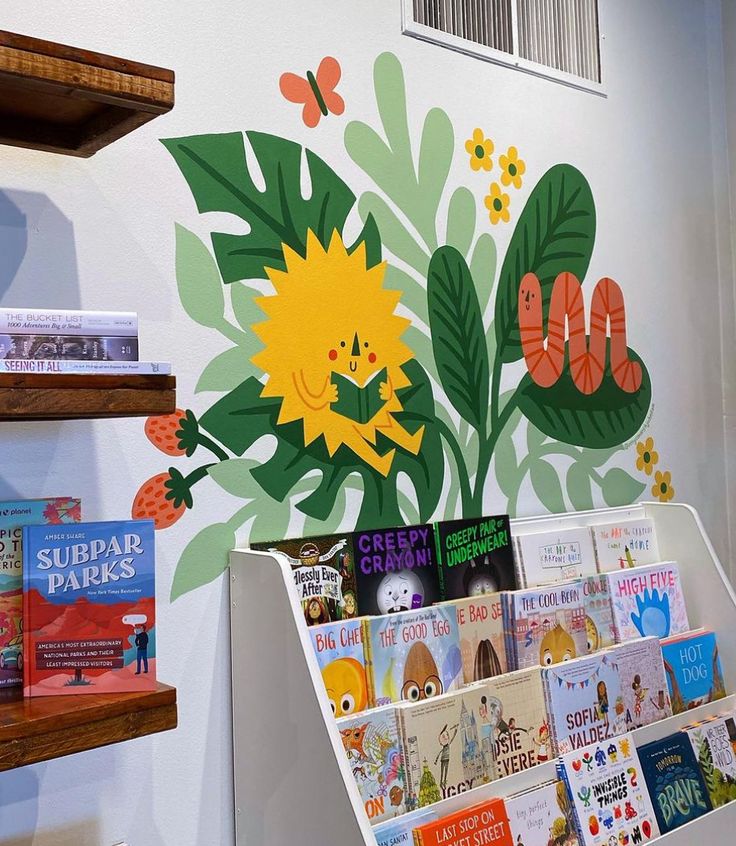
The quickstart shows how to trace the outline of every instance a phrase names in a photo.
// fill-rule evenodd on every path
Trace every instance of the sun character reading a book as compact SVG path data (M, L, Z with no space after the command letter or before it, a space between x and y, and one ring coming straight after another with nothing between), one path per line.
M414 455L420 451L424 425L411 434L393 416L404 409L397 391L412 384L401 367L414 356L401 337L411 321L395 314L401 292L383 288L386 262L367 269L365 242L349 253L336 230L326 250L312 231L307 232L306 255L302 256L283 244L285 270L266 269L276 293L255 299L268 318L252 328L265 347L251 359L268 376L260 396L282 398L277 424L302 420L305 446L323 436L330 457L343 445L383 476L389 475L396 449L380 453L377 448L377 433Z

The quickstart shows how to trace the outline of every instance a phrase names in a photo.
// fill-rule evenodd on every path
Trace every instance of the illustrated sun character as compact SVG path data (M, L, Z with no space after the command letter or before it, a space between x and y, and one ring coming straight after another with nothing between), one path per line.
M378 433L412 454L418 454L425 427L411 434L393 416L404 409L396 391L411 385L401 366L414 356L401 337L411 321L395 314L401 292L383 288L386 262L367 269L364 241L350 255L336 230L326 250L314 233L308 231L305 257L284 245L285 270L266 269L276 293L255 300L268 319L252 327L264 346L251 360L268 375L261 396L283 398L277 424L302 420L305 446L323 436L330 457L343 445L383 476L389 475L396 449L380 453L376 447Z

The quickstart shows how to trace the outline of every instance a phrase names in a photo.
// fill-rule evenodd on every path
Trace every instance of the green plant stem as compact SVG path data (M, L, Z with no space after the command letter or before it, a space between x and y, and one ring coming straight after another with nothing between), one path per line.
M231 456L230 456L214 441L199 431L197 434L197 443L212 452L219 460L221 462L229 460Z
M483 508L483 490L495 447L499 438L517 407L518 403L517 395L515 393L506 404L501 412L496 417L495 422L487 436L482 436L480 430L478 434L480 439L478 465L471 501L472 515L481 516ZM492 390L492 401L497 400L498 384ZM496 368L494 368L494 383L496 383Z
M233 325L226 319L223 317L215 328L224 336L238 345L242 344L244 339L247 339L247 334L242 330Z
M460 483L462 510L464 516L468 508L471 504L472 498L468 474L463 455L462 449L454 433L445 421L437 417L436 424L440 433L444 439L453 455L455 462Z
M497 428L499 420L499 405L500 387L502 363L498 357L495 355L492 372L491 397L491 417L490 426L492 432ZM496 439L501 435L499 431Z
M200 466L183 478L187 486L188 491L199 481L208 475L209 468L215 465L215 461L208 464Z

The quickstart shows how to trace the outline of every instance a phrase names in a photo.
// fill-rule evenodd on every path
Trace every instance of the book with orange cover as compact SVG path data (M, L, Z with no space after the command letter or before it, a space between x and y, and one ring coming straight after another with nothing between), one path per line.
M414 846L468 846L472 844L493 844L493 846L514 846L503 798L492 798L485 801L417 827L414 831Z

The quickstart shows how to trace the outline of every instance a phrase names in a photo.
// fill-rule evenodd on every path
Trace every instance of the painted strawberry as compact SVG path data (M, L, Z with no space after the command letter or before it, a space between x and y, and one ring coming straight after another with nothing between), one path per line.
M172 487L178 480L174 477L182 475L172 469L168 472L162 472L145 481L135 496L132 507L132 518L137 519L153 519L157 530L164 529L174 524L186 510L188 505L184 498L177 495Z
M180 456L185 454L186 449L182 447L179 438L182 420L186 418L186 412L178 408L172 413L167 415L148 417L145 423L144 430L149 441L161 451L170 456Z

